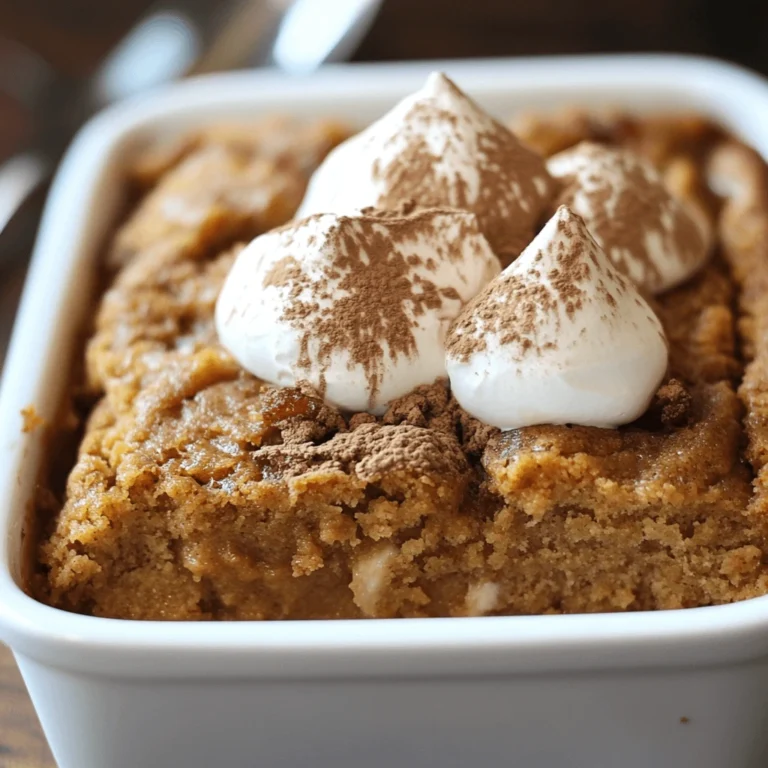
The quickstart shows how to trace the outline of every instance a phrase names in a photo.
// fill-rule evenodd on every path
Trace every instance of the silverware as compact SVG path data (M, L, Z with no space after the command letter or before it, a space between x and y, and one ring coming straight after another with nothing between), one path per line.
M287 10L271 45L266 50L270 52L265 62L295 74L307 74L327 62L344 60L351 56L373 22L382 4L382 0L297 0Z

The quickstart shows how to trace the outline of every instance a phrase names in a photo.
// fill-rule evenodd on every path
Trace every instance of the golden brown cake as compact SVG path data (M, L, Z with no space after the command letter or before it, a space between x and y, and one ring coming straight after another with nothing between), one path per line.
M233 128L211 131L138 159L128 176L148 191L116 236L109 253L121 268L101 302L86 353L89 385L102 396L92 412L58 511L44 522L35 590L40 599L61 608L101 616L138 619L273 619L454 616L670 609L726 603L768 593L768 479L768 171L758 155L696 116L653 119L567 114L515 121L520 137L546 156L586 139L629 147L651 159L677 193L710 217L719 237L715 256L694 278L650 300L669 340L669 370L643 417L619 429L546 425L501 432L464 412L442 379L394 401L383 415L341 412L310 386L274 388L246 373L218 343L213 323L214 302L242 240L288 219L299 201L307 174L342 133L311 128L286 135L282 122L264 123L258 140L243 149Z

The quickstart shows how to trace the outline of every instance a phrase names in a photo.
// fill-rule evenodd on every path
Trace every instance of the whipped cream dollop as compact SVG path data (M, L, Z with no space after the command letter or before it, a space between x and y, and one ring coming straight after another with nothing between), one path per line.
M582 219L563 205L521 255L469 303L452 326L447 339L447 370L454 396L467 412L484 422L506 430L540 424L573 424L611 428L634 421L645 411L665 374L669 349L659 320L631 282L617 271L589 233Z
M464 304L500 272L500 264L478 227L475 216L465 211L431 209L408 215L364 214L353 216L318 214L255 238L238 256L217 300L215 320L220 341L247 371L275 385L291 386L304 379L318 389L330 404L352 411L383 412L389 402L445 375L445 334Z
M525 147L506 127L491 117L441 73L432 73L422 89L406 98L380 119L333 150L312 177L297 216L328 212L350 214L367 207L396 210L404 204L420 207L449 207L469 210L476 214L482 231L501 260L508 264L530 240L554 192L554 186L541 157Z
M663 292L685 281L701 268L709 258L712 234L706 218L670 193L656 169L646 160L629 151L589 142L584 142L551 157L546 165L550 174L564 182L564 187L557 200L558 204L566 205L583 218L590 232L614 264L640 288L651 293Z

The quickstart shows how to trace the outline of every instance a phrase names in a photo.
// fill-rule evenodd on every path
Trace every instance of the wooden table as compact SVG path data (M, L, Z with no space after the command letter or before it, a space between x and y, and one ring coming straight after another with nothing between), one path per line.
M6 647L0 647L0 768L55 768L55 764L21 677L10 652Z
M558 18L552 18L553 5L532 0L474 0L470 3L439 0L388 0L374 28L362 45L357 58L368 60L462 56L646 50L681 50L730 58L768 73L768 48L761 44L768 27L768 4L741 0L706 4L706 13L696 0L628 0L624 4L609 0L584 0L579 3L557 4ZM85 74L147 5L150 0L24 0L0 0L0 32L20 39L70 75ZM0 768L49 768L55 765L10 652L0 646ZM5 303L15 286L5 285ZM621 22L631 17L631 25Z

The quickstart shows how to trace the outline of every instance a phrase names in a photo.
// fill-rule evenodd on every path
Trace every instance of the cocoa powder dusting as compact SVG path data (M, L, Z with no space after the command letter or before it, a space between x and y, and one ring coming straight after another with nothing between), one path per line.
M350 417L349 422L349 430L352 431L365 424L377 423L377 419L374 415L367 412L359 412Z
M448 379L440 379L433 384L418 387L411 393L393 402L382 419L382 423L397 425L406 424L445 432L456 436L465 454L470 457L479 457L490 439L501 430L477 420L464 411L451 394Z
M417 351L413 330L426 311L440 308L445 300L458 300L459 294L453 289L440 288L423 274L436 271L437 264L430 260L423 264L415 246L417 240L431 240L436 253L441 259L456 262L461 252L441 234L447 216L460 227L456 239L460 243L475 226L473 217L455 212L431 210L400 217L389 214L384 217L375 214L353 217L340 217L327 232L325 246L328 258L313 271L305 268L299 257L285 257L274 265L263 281L264 287L273 286L286 288L288 303L282 317L301 332L299 366L308 370L312 360L327 368L334 354L348 353L350 367L361 366L365 372L371 401L377 396L386 367L400 356L413 357Z
M323 402L318 392L304 381L297 387L283 389L265 388L260 395L262 405L265 434L259 456L259 461L266 460L270 473L292 475L308 471L341 468L349 472L353 461L361 461L371 454L376 456L366 461L364 471L378 473L386 466L426 474L448 467L460 474L464 472L468 459L478 460L488 442L499 430L479 422L464 411L452 396L447 379L440 379L433 384L418 387L411 393L394 401L381 419L367 412L353 414L346 425L339 411Z
M264 444L286 444L319 443L338 432L345 432L347 427L339 412L324 402L320 394L308 382L297 382L297 387L285 388L265 387L260 394L262 419L265 429Z
M415 476L436 476L442 478L461 478L467 475L469 466L457 438L453 435L435 430L416 427L406 424L396 426L373 423L363 423L350 432L339 433L329 440L318 445L308 443L265 446L257 454L266 476L289 478L312 472L325 472L338 471L355 474L362 480L370 482L392 472L406 472Z
M395 425L404 423L414 426L436 428L442 427L444 431L453 431L450 415L448 421L444 418L449 410L450 394L447 379L441 379L433 384L419 386L414 391L392 403L382 419L382 423Z

